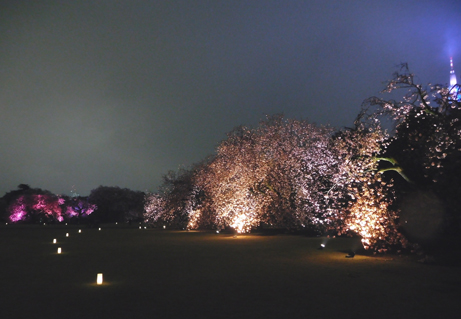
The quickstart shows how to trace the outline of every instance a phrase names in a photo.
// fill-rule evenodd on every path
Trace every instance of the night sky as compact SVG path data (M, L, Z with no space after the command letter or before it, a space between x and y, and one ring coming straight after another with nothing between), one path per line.
M24 1L0 1L0 196L22 183L68 195L73 186L83 196L100 185L125 187L135 190L156 190L165 172L200 161L210 154L231 129L242 124L254 126L267 115L282 113L287 117L340 127L351 125L364 99L377 94L401 62L407 62L421 83L449 83L449 58L451 54L461 78L461 0L405 1L281 0L178 0Z

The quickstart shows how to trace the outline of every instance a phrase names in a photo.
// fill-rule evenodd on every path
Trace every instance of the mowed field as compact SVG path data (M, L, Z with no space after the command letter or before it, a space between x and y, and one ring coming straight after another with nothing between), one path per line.
M114 226L100 230L83 228L80 234L75 226L8 226L0 227L0 318L253 318L461 318L461 269L457 267L435 266L421 264L406 258L394 256L374 257L357 255L353 258L344 258L348 250L359 246L358 240L351 238L330 239L324 251L316 249L326 239L286 235L265 236L256 234L234 237L229 234L143 229ZM104 285L95 285L98 271L104 274ZM62 254L56 254L57 246L62 248ZM53 238L57 238L58 244L52 244Z

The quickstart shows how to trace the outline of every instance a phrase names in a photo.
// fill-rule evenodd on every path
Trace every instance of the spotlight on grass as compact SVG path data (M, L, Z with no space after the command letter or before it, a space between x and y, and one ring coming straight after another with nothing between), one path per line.
M53 244L56 244L57 243L57 239L53 239Z
M102 285L103 281L103 275L102 273L98 273L97 275L97 279L96 281L97 285Z
M80 228L78 231L78 233L81 233L82 232Z
M216 233L219 234L221 232L218 230L216 230Z
M325 248L327 246L323 243L321 243L318 249L321 250Z
M99 226L98 230L101 231L101 228Z
M141 225L140 227L139 225L139 229L142 229Z
M62 253L62 249L63 248L59 247L57 249L57 254L61 254Z
M69 237L69 233L66 233L66 237Z
M163 229L166 229L166 227L167 226L163 225Z

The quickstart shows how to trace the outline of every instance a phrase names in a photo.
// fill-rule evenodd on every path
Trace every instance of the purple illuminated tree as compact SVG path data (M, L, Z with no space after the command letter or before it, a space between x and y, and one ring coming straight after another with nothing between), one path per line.
M65 200L61 196L39 189L26 188L28 189L23 189L10 200L8 207L9 220L12 222L50 222L57 221L61 222L65 219L62 212L65 205Z
M66 204L66 208L65 215L67 219L75 219L79 220L87 217L91 214L97 209L96 205L89 202L87 197L83 197L77 196L79 197L71 197L67 199Z

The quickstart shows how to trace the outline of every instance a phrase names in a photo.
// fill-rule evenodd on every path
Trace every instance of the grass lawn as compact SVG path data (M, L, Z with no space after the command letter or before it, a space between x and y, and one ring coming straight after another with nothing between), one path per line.
M353 258L345 258L346 251L358 245L357 239L346 238L330 239L324 251L316 249L324 239L285 235L264 236L255 234L234 238L228 234L143 230L137 228L105 227L101 230L82 228L81 235L74 226L9 226L0 227L0 258L1 262L0 283L0 318L189 318L445 318L461 318L461 269L457 267L423 265L408 259L394 256L374 257L357 255ZM104 285L96 286L97 272L104 273ZM56 247L62 247L63 253L58 256ZM51 244L54 237L59 243Z

